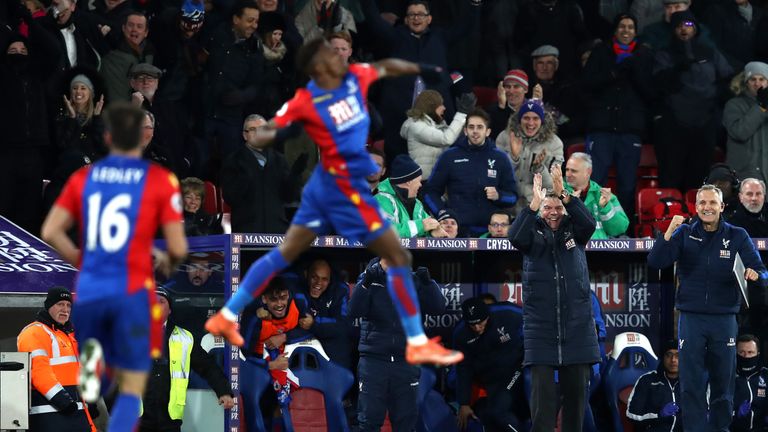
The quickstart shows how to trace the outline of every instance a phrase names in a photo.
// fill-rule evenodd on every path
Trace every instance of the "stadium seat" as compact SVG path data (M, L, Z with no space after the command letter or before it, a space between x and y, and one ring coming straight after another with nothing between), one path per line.
M573 153L579 152L586 153L586 145L583 141L578 143L574 143L570 145L566 148L565 156L565 160L567 161Z
M497 88L493 87L486 87L476 86L472 89L477 99L477 106L483 108L492 104L496 103L498 99L497 94Z
M300 346L292 351L290 355L290 369L299 380L299 388L291 392L292 401L289 406L291 429L296 432L337 431L349 431L342 400L353 382L352 372L330 361L316 350L309 346Z
M607 364L604 379L607 398L613 424L613 430L629 432L633 431L633 427L626 417L627 400L638 378L649 371L655 370L658 364L658 359L653 350L647 337L640 333L626 332L616 336L614 341L613 350Z
M695 207L696 200L696 196L698 192L698 189L691 189L686 192L685 197L685 202L688 204L689 210L694 211Z
M264 360L259 358L251 357L240 362L240 391L241 403L240 405L241 423L246 425L246 432L260 432L265 431L264 419L259 405L259 401L264 391L272 385L272 378L268 371Z
M647 188L639 191L637 195L637 200L636 205L639 222L635 228L635 236L639 238L644 237L653 236L654 228L659 228L661 222L668 222L668 220L658 220L654 208L660 203L662 199L667 198L683 202L683 197L679 191L675 189L663 188Z
M456 417L453 412L439 392L433 389L436 379L436 375L434 370L426 367L422 367L419 383L419 417L416 430L419 432L458 432L456 421Z
M220 213L218 202L219 202L219 198L216 187L213 183L209 181L205 181L205 197L203 201L202 206L203 210L210 215L215 215Z

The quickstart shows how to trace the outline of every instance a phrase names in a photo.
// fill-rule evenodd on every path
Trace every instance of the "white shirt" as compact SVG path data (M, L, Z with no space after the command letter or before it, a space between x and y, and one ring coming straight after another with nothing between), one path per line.
M60 31L64 39L66 47L70 67L75 67L77 64L77 49L74 36L75 27L74 24L70 24L68 27L60 29Z

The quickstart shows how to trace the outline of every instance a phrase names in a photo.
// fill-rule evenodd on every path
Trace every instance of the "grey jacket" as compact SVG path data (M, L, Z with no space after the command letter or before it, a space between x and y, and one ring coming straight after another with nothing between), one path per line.
M723 114L723 124L728 134L726 163L735 170L741 179L752 177L768 182L768 113L761 110L754 97L747 93L742 83L742 92L728 101L725 106Z
M465 113L456 113L449 126L445 121L438 124L430 116L424 116L418 119L409 118L402 124L400 134L402 138L407 140L409 156L422 168L424 180L428 179L437 160L444 150L454 143L461 133L466 117Z

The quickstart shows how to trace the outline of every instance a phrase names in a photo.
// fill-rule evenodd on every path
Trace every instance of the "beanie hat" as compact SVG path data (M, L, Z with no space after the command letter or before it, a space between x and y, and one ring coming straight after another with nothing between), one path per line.
M678 27L682 23L687 22L691 22L696 28L698 25L695 16L688 10L683 11L679 11L674 13L670 16L670 24L673 29Z
M744 68L745 76L745 82L754 75L760 75L767 79L768 79L768 64L762 62L754 61L746 64Z
M442 209L438 214L437 220L442 221L448 219L452 219L456 220L457 224L459 223L459 219L456 214L454 210L450 209Z
M466 323L471 325L479 323L489 317L489 309L487 304L479 297L474 297L463 302L461 306L463 319Z
M72 296L71 292L67 289L61 286L55 286L48 290L47 296L44 302L44 307L46 310L48 309L60 301L67 301L72 303Z
M76 83L80 83L86 86L90 91L92 95L94 92L94 85L93 83L86 75L82 74L77 74L70 82L70 88L72 88L75 84Z
M518 120L522 119L523 115L529 112L533 112L537 114L543 122L545 117L545 113L544 108L540 101L533 99L528 99L524 101L524 102L518 112Z
M405 183L422 175L422 169L411 157L405 154L399 154L392 162L390 168L390 183L394 185Z
M528 76L525 71L519 69L515 69L507 72L503 79L504 84L509 81L515 82L521 85L527 93L529 87L528 80Z
M669 339L663 342L661 354L663 356L667 351L672 350L677 350L678 348L678 341L674 339Z
M192 24L201 23L204 21L205 11L203 3L201 0L184 0L181 7L181 18L182 20Z
M161 286L157 286L155 292L156 296L163 297L169 302L167 303L171 304L171 300L169 292L163 287Z

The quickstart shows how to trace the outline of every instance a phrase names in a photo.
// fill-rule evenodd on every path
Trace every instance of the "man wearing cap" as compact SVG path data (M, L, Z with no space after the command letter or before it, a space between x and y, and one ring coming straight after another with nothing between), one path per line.
M530 406L534 432L550 432L555 428L559 400L562 401L562 431L582 431L592 365L601 361L594 315L585 248L595 229L595 221L583 203L564 189L560 166L556 164L551 167L553 190L542 189L542 177L540 173L535 174L533 181L533 198L528 206L521 211L509 231L509 240L523 255L523 327L525 347L524 366L531 366L531 387ZM555 381L554 370L558 370L559 386Z
M494 431L519 430L521 421L528 418L528 408L523 387L522 370L523 348L522 319L522 311L518 306L505 302L496 303L489 306L479 296L467 300L461 305L463 320L458 322L454 330L455 349L461 350L465 355L464 360L457 365L456 397L459 404L458 423L461 430L465 428L470 417L477 418L470 404L473 382L483 386L487 393L487 402L483 412L478 411L479 418L485 426Z
M122 37L117 48L110 51L107 55L103 57L100 72L105 81L107 98L109 102L130 100L131 93L129 84L126 80L133 66L139 63L152 64L154 59L154 45L147 40L148 32L148 19L142 12L130 12L122 26Z
M400 154L392 161L389 178L379 183L378 192L374 197L379 204L382 211L390 221L401 238L418 237L447 237L445 233L436 219L432 217L426 212L422 203L417 197L422 184L422 169L407 154Z
M656 370L644 374L637 380L627 402L626 414L629 419L634 421L639 431L656 432L683 432L683 427L680 410L681 392L678 377L679 368L677 340L671 340L664 343L661 360Z
M193 371L202 377L215 392L219 403L225 409L231 409L234 405L234 397L227 378L211 356L203 350L191 332L176 324L172 311L172 300L167 290L159 286L155 292L157 296L157 302L162 310L163 332L165 341L162 356L153 360L152 367L143 399L143 410L138 430L142 432L180 432L185 405L190 372Z
M576 119L582 116L583 106L581 102L583 96L580 92L580 85L575 84L576 75L575 71L569 75L559 72L562 63L560 59L560 51L557 47L550 45L542 45L531 53L533 75L531 81L533 89L531 98L542 100L548 112L551 112L558 127L558 132L562 138L563 133L583 135L582 131L577 129Z
M712 162L717 136L718 124L721 120L719 96L719 86L733 75L733 70L720 52L715 48L709 46L699 38L699 25L691 11L674 12L670 17L670 44L668 48L657 51L653 68L653 76L663 101L661 111L655 125L658 136L656 143L656 153L659 164L659 182L661 187L688 190L700 186Z
M726 103L723 113L723 123L728 134L726 163L734 169L740 178L752 177L768 182L768 154L765 150L768 146L768 64L761 62L754 61L749 63L744 67L743 78L735 85L736 95Z
M455 144L442 153L435 165L431 176L425 188L425 202L433 214L439 214L440 210L450 207L454 209L465 230L471 235L479 236L486 231L491 212L499 208L512 208L517 200L517 190L511 162L506 153L496 148L494 141L490 137L490 119L487 113L481 109L476 109L468 114L464 130L464 136L459 138ZM447 191L448 201L443 203L442 197Z
M80 364L78 360L78 346L70 319L72 304L72 294L64 287L53 287L48 291L43 308L38 312L36 321L26 326L17 337L17 351L30 353L31 367L31 406L29 414L30 430L45 432L61 431L78 432L96 431L89 414L87 406L80 398L77 387Z
M515 69L507 72L502 81L498 82L497 93L497 102L485 108L491 118L491 124L490 126L492 131L500 131L505 129L509 118L518 111L525 99L529 88L528 79L526 72L520 69Z

